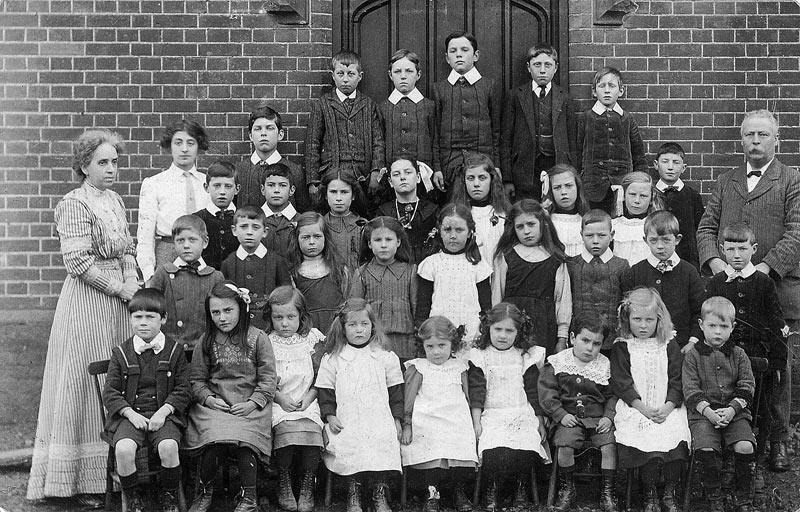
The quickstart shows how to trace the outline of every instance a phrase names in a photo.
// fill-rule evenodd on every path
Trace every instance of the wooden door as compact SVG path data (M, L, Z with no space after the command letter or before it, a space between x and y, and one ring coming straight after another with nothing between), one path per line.
M421 59L423 74L418 87L428 97L433 82L446 77L450 70L445 60L444 40L452 31L463 30L474 33L479 43L480 57L477 67L483 75L499 79L505 91L530 79L526 69L525 55L528 48L540 42L549 42L559 50L560 71L554 81L567 86L568 0L333 0L333 52L349 48L362 56L364 76L360 89L377 101L384 100L392 89L388 74L388 59L396 49L405 48L415 51Z

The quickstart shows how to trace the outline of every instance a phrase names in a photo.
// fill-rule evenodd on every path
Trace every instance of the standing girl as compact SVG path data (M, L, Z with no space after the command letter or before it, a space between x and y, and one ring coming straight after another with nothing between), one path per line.
M468 378L473 427L478 443L478 453L483 462L482 474L488 476L484 493L484 506L487 511L497 510L498 475L511 472L517 480L514 507L524 507L528 504L526 483L534 453L549 462L549 456L543 444L547 433L537 397L537 382L540 369L544 362L545 350L533 344L530 318L512 304L503 302L494 306L482 319L479 338L470 352Z
M504 220L510 209L510 204L503 188L502 180L496 170L490 156L480 153L471 153L465 160L463 174L458 177L454 183L452 202L470 207L475 224L475 238L482 258L488 265L492 266L496 246L503 232Z
M641 287L629 292L623 300L619 310L619 337L613 344L611 359L611 389L619 399L616 406L615 425L619 467L624 469L639 467L646 494L645 512L657 512L661 511L656 486L659 475L659 463L663 464L665 484L663 499L664 510L673 512L678 510L674 492L678 485L683 462L687 458L690 435L686 410L682 405L683 399L681 379L682 356L678 344L673 340L674 332L669 313L659 295L654 289Z
M344 265L338 252L330 243L331 235L323 216L315 212L306 212L298 216L295 234L290 241L288 257L291 275L295 285L306 298L313 325L324 332L329 328L336 310L346 297L349 288L348 269Z
M397 354L403 360L413 358L416 354L414 343L414 311L417 299L416 265L412 263L411 249L402 225L394 218L382 216L374 219L366 225L363 236L361 252L361 261L365 263L353 274L350 297L365 298L377 311L377 315L384 330L388 343L387 348Z
M369 476L373 483L372 498L375 512L391 512L387 497L386 472L401 471L401 463L399 442L403 412L403 379L398 358L394 353L384 349L385 338L371 306L363 299L354 298L346 301L339 310L327 335L326 346L315 385L318 391L321 413L325 423L326 448L322 458L326 466L332 473L348 476L348 501L347 512L361 512L360 488L363 480Z
M533 337L536 344L546 348L548 356L566 348L572 305L570 281L562 245L548 214L536 200L526 199L513 204L505 225L505 229L496 251L496 274L493 284L493 302L507 301L537 320L533 327Z
M477 462L475 437L471 427L471 416L468 397L467 363L462 359L458 359L453 356L464 348L463 328L457 328L446 317L434 316L423 322L418 331L418 336L425 354L424 358L414 359L406 362L405 385L405 406L401 451L403 466L424 470L425 478L429 493L424 512L435 512L439 510L439 487L448 469L454 482L452 498L453 508L460 512L472 511L472 505L464 493L462 481L472 473Z
M475 239L475 223L469 210L465 205L449 203L440 210L437 219L437 224L439 251L423 260L418 267L418 293L415 323L419 325L430 316L435 315L445 316L455 323L466 327L466 339L469 344L476 334L479 322L478 314L491 308L491 289L490 278L493 270L482 258Z
M647 172L632 172L625 175L622 180L623 196L620 215L612 220L612 227L614 231L614 242L613 251L615 255L627 260L631 266L646 258L651 253L644 239L644 222L649 213L663 209L663 203L652 179Z
M355 176L349 171L334 171L325 174L321 182L322 190L322 203L320 211L324 216L330 235L327 242L336 248L344 263L351 271L358 267L358 259L363 229L367 221L354 211L364 212L360 207L362 190Z
M257 511L256 496L257 461L268 464L272 449L271 426L272 408L271 404L276 388L276 371L272 345L264 332L249 325L248 303L249 297L247 290L238 288L230 281L224 281L214 286L205 301L207 332L200 349L193 356L191 380L194 402L188 414L188 424L185 435L185 444L190 455L202 455L199 471L200 489L191 507L191 512L204 512L210 509L213 497L214 481L218 467L231 455L236 458L242 486L239 502L234 512L253 512Z
M278 384L272 407L273 449L279 475L278 502L280 508L288 511L311 512L314 507L314 480L323 444L321 419L316 390L313 385L316 370L312 361L315 346L324 340L324 334L314 328L302 293L291 286L281 286L272 291L268 299L265 318L276 361ZM292 488L293 469L302 469L302 477L299 499L295 500L295 495Z
M582 183L577 171L570 164L557 164L543 175L542 194L545 199L541 202L549 213L552 221L560 240L564 244L566 256L570 257L580 255L584 247L581 231L582 216L589 211L589 203L584 197Z
M171 151L172 161L170 167L154 176L146 178L142 181L139 201L139 221L137 235L136 259L141 270L145 281L149 281L157 267L175 260L177 256L172 239L172 225L177 218L203 209L210 204L209 194L205 191L206 177L196 166L199 151L208 150L210 140L207 131L199 122L185 119L166 127L161 137L160 146Z

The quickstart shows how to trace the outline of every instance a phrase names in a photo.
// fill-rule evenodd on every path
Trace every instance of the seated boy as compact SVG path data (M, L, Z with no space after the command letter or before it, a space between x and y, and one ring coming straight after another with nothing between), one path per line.
M266 233L265 225L266 219L262 210L252 206L244 206L235 212L233 222L233 230L239 242L238 249L226 258L221 269L224 277L249 290L251 301L249 308L250 324L262 330L267 326L262 317L269 295L276 287L292 284L285 259L273 251L269 250L261 243Z
M651 253L647 258L632 266L622 279L622 288L623 294L640 286L650 287L657 290L669 312L676 332L675 340L686 354L700 338L700 329L698 321L701 305L706 296L702 280L697 269L680 258L675 251L677 245L682 239L677 218L669 211L656 211L647 216L644 225L644 239Z
M210 266L216 269L220 269L221 263L231 252L235 251L238 243L232 231L233 215L236 207L231 203L239 190L239 185L236 170L233 164L218 160L210 165L206 174L206 181L205 188L209 195L211 201L207 207L194 213L205 223L208 232L209 242L202 254L204 261Z
M214 285L224 280L223 274L204 263L201 252L208 244L208 236L205 224L200 218L194 215L183 215L176 220L172 228L172 236L178 257L172 262L165 264L157 269L153 277L148 283L148 287L157 289L165 294L167 315L164 333L176 340L186 350L193 350L205 334L206 324L205 298Z
M773 403L774 387L787 369L788 350L784 330L788 331L774 281L767 274L757 271L750 260L758 247L754 232L747 224L740 222L727 225L722 231L720 248L728 263L724 271L717 274L707 283L707 296L721 296L731 301L737 312L737 320L731 338L732 343L742 348L749 357L763 357L768 359L770 371L765 374L761 383L764 389L761 393L758 432L759 436L758 451L761 455L768 437L774 447L786 441L789 433L776 427L784 425L782 410L777 403Z
M614 236L610 215L603 210L593 209L586 213L581 219L581 234L584 245L582 253L568 259L568 268L572 291L572 308L573 316L579 316L583 313L590 313L600 315L608 326L617 326L617 308L622 298L622 276L630 269L627 260L614 255L609 246ZM616 336L616 329L609 328L602 347L603 351L609 351Z
M553 441L556 446L561 484L555 511L568 511L578 496L574 484L575 461L574 456L576 450L580 450L587 437L602 453L601 470L603 475L600 506L605 512L618 511L614 488L614 478L617 465L613 421L615 415L617 399L613 396L609 383L610 375L610 360L599 352L609 328L598 314L586 313L573 318L570 333L571 347L548 357L538 380L538 398L543 411L557 424Z
M127 499L127 510L133 512L146 510L138 486L138 478L135 460L137 450L146 440L157 451L161 462L161 503L164 511L175 512L179 511L177 496L181 474L178 449L186 423L184 413L190 402L191 390L188 378L189 368L182 346L162 333L161 329L166 321L166 303L163 295L155 289L142 289L136 292L128 304L133 335L113 350L103 391L103 404L108 412L105 431L112 436L121 488Z
M697 228L704 212L704 208L700 194L695 190L684 183L680 177L686 168L684 163L685 155L682 147L678 143L669 142L661 145L656 155L654 166L660 178L655 187L664 195L665 209L673 213L678 220L682 239L676 250L680 257L700 270L699 263L699 256L696 238Z
M281 163L267 165L262 172L264 179L261 186L261 191L265 201L261 207L266 219L265 225L266 231L265 237L262 243L270 250L286 258L289 244L295 230L295 219L299 214L290 201L290 197L294 194L296 187L293 181L290 169Z
M266 165L278 163L282 163L290 169L292 180L296 187L295 193L292 197L292 203L298 211L304 211L311 206L306 188L304 175L300 166L288 160L279 153L277 149L278 142L284 139L285 134L280 113L267 106L261 106L250 112L248 123L248 130L249 138L255 148L251 156L236 165L237 176L241 184L241 190L236 199L236 206L260 206L263 202L263 195L261 189L263 182L263 171Z
M723 297L712 297L703 302L699 324L705 339L685 355L682 371L683 389L695 456L701 467L701 477L712 512L724 512L720 488L720 466L722 451L727 448L733 448L735 458L736 500L737 512L750 512L752 503L752 486L755 467L755 440L750 424L752 417L750 408L753 400L755 383L749 358L744 350L729 341L733 329L736 310L731 302Z

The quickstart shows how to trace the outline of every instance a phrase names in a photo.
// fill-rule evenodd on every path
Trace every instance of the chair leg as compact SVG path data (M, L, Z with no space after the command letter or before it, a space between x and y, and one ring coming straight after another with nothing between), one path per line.
M554 503L558 476L558 462L557 457L553 457L552 470L550 478L548 487L547 506L552 507Z
M104 510L107 512L111 512L113 508L112 504L113 492L113 486L112 471L114 470L115 460L113 449L113 447L109 447L108 457L107 457L106 480L105 502L105 506Z
M177 499L178 497L178 504L180 512L187 512L188 509L184 492L184 486L182 480L179 483Z
M324 502L326 507L330 507L332 502L333 479L334 477L332 472L328 469L327 473L325 493Z
M479 506L479 504L481 481L481 468L479 465L476 470L475 484L474 488L473 497L473 506L476 510Z
M536 460L534 460L531 467L530 480L530 484L533 504L538 507L540 503L539 499L538 486L536 466Z
M634 469L630 468L626 470L626 474L627 478L626 479L626 510L631 510L631 506L632 486L634 478Z
M401 509L405 509L406 504L407 500L407 480L408 468L403 468L401 475L401 480L400 501Z
M692 450L689 462L688 469L685 481L684 494L684 504L683 508L684 512L689 512L691 506L692 484L692 479L694 471L695 456L695 452Z

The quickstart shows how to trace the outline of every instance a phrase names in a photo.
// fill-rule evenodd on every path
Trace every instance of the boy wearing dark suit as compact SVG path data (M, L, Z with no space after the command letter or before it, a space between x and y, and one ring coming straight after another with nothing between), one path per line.
M207 229L209 241L202 253L203 258L208 265L219 270L222 262L231 253L237 249L238 242L232 231L234 213L236 209L232 201L240 189L235 166L229 162L217 161L210 165L206 174L206 180L205 189L209 194L211 201L207 207L194 213L198 217L205 223Z
M261 207L266 219L265 225L266 234L262 243L269 250L279 254L282 258L287 258L289 243L295 231L295 219L299 214L289 201L296 188L292 180L291 172L288 167L280 163L267 165L264 172L264 181L261 188L263 196L266 200Z
M541 199L541 175L556 164L562 163L576 166L575 127L575 116L574 105L568 92L551 82L558 69L558 54L555 48L544 43L529 48L527 67L532 80L512 90L505 102L500 145L501 165L506 193L516 201L524 199Z

